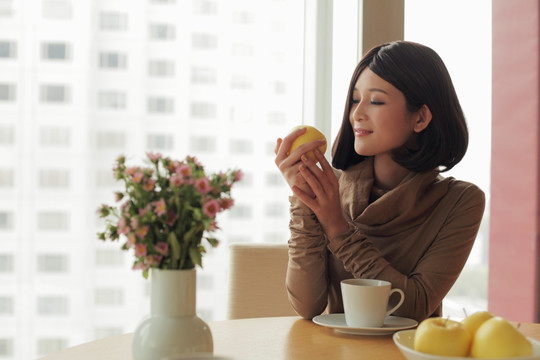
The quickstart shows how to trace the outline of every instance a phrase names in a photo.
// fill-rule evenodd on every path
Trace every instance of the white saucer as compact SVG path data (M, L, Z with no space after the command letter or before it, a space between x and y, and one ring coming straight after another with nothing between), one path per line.
M409 329L417 326L419 324L415 320L407 318L395 316L387 316L382 327L352 327L347 325L344 314L342 313L336 313L334 314L329 314L316 316L312 320L315 324L333 328L337 331L343 333L357 335L388 335L400 330Z

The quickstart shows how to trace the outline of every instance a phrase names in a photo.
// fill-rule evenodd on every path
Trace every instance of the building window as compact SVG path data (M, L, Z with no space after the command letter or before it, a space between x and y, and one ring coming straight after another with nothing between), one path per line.
M14 258L12 254L0 254L0 273L9 273L13 272L14 268Z
M236 220L242 219L246 220L251 218L253 213L252 208L250 205L239 204L235 204L230 210L229 215L231 219L238 219Z
M99 67L103 69L127 69L127 56L125 53L109 52L99 52Z
M216 153L216 142L215 138L211 137L196 136L192 136L189 140L190 150L195 153L201 152L202 153Z
M99 188L107 188L114 187L117 183L115 179L111 170L109 169L105 169L107 170L98 170L96 173L96 186Z
M174 26L173 25L161 24L151 24L149 28L149 33L150 39L157 40L174 40L176 36L176 30Z
M14 183L14 173L13 169L4 168L0 168L0 188L9 188L13 187Z
M194 49L205 50L210 50L217 49L217 36L215 35L203 33L196 33L192 34L192 46Z
M42 296L37 298L37 314L47 316L63 316L68 314L68 299L63 296Z
M99 24L100 30L113 31L126 31L128 28L128 18L127 14L123 13L115 12L101 12L99 16Z
M13 213L5 211L0 211L0 230L9 230L13 229L14 221L13 217L14 217Z
M70 129L63 127L42 127L39 132L40 144L43 146L66 146L70 145Z
M97 249L95 255L95 264L100 267L119 267L123 266L124 262L124 258L123 254L116 249Z
M43 356L54 352L59 351L67 347L68 343L66 339L60 338L41 338L37 340L37 350L38 356Z
M235 24L244 25L248 25L254 23L254 15L252 12L244 11L234 11L232 15L232 22Z
M252 154L254 150L253 142L249 140L231 140L230 143L230 153L233 154Z
M96 145L97 149L123 149L125 146L125 133L119 132L98 132L96 135Z
M17 45L15 42L3 40L0 40L0 59L15 59L17 56Z
M0 83L0 102L14 102L16 98L16 85L14 84L4 83Z
M0 126L0 145L10 145L14 144L14 127Z
M244 75L234 74L231 79L231 89L247 90L251 89L253 86L253 81L251 77Z
M148 72L149 76L156 77L174 77L175 73L175 66L174 62L170 61L162 60L153 60L148 62Z
M274 187L283 186L284 184L284 180L281 174L282 173L277 173L273 172L271 173L267 173L265 177L266 181L265 182L267 186Z
M191 72L191 84L213 84L217 82L217 76L215 68L203 67L192 67Z
M49 19L70 19L72 16L72 6L71 1L65 0L43 0L42 7L42 13L44 18Z
M155 134L151 134L147 136L147 146L149 149L160 150L172 150L174 145L174 143L172 135Z
M124 293L122 289L115 288L111 288L107 287L108 288L99 288L95 289L94 298L95 305L102 306L122 306L124 303Z
M190 105L190 116L195 119L208 119L215 118L217 114L216 104L207 102L192 102Z
M47 60L71 60L71 45L64 43L51 43L45 42L47 43L42 43L41 48L41 58Z
M69 217L68 213L64 212L56 211L44 211L38 213L38 229L46 231L57 231L68 230L69 226Z
M195 0L193 3L193 7L192 7L194 15L216 15L218 12L218 8L217 1L213 0Z
M15 314L14 313L14 304L13 299L12 297L4 296L0 296L0 316L11 315Z
M13 339L5 338L0 338L0 357L11 357L14 355L13 348L14 350L13 343Z
M265 204L264 210L265 216L270 217L278 217L287 216L288 212L287 203L283 202L271 202L273 203L269 203Z
M65 255L55 254L50 254L46 255L38 255L37 262L37 268L39 272L46 273L58 273L67 272L69 269L69 257Z
M126 102L126 93L118 91L100 91L98 94L98 108L105 109L125 109L127 105Z
M71 87L64 85L40 85L40 101L46 103L69 103L71 100Z
M150 97L147 104L149 113L169 114L174 112L174 98L156 97Z
M43 189L65 189L69 188L70 184L70 174L68 170L50 169L39 170L39 177L38 175L39 183L39 187Z
M275 81L270 83L270 92L276 95L284 95L286 92L286 83L283 81Z

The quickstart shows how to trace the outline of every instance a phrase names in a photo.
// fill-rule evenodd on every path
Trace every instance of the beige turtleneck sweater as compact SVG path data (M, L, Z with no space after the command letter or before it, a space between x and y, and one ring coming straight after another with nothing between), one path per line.
M405 292L405 303L393 314L421 321L430 316L441 316L441 302L458 277L470 253L484 212L485 200L484 192L473 184L451 178L444 178L436 172L414 174L405 178L399 185L370 204L369 199L373 184L373 162L372 157L338 174L343 212L350 225L348 233L330 240L326 237L314 213L297 198L291 196L290 221L289 259L286 284L291 304L300 316L309 319L324 312L343 313L340 285L341 280L349 278L365 278L386 280ZM397 300L392 297L390 304Z

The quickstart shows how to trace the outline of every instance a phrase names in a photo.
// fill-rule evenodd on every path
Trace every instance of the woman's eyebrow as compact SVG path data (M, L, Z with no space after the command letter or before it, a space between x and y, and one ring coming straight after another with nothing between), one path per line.
M367 90L370 92L380 92L386 94L387 94L389 93L385 90L380 88L371 88ZM356 86L354 89L354 92L360 91Z

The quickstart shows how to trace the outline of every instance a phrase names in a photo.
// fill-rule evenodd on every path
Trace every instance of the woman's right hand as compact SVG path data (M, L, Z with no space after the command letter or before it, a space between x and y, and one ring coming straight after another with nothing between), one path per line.
M311 151L325 143L325 140L314 140L301 145L296 150L291 153L289 153L291 146L295 139L306 132L306 128L300 128L293 131L284 138L278 138L275 150L276 157L275 162L280 171L291 188L295 186L299 188L312 197L316 196L302 175L300 175L299 166L302 164L301 157L304 153Z

